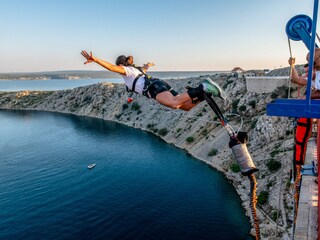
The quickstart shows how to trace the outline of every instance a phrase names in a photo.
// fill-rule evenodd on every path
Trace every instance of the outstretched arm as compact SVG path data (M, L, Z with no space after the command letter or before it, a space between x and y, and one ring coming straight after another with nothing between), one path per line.
M115 65L103 60L97 58L92 55L92 52L90 52L90 56L84 49L81 53L83 57L85 57L87 61L83 64L86 64L94 62L105 68L110 71L124 75L126 75L126 73L123 67Z
M142 68L142 69L144 72L148 71L149 67L151 67L155 65L156 64L152 63L148 62L148 63L143 65Z

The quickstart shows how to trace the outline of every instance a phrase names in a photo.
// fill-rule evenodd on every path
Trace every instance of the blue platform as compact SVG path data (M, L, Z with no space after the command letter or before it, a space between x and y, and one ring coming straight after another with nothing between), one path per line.
M267 115L272 116L296 117L316 118L320 118L320 99L318 100L314 100L308 101L310 100L290 99L276 99L273 103L269 103L267 106Z
M311 89L312 75L313 74L309 74L308 78L306 94L306 100L294 99L276 99L274 102L267 104L267 115L272 116L295 117L316 118L320 119L320 100L311 100ZM314 54L316 45L315 42L317 20L318 10L318 0L314 0L313 19L311 20L308 16L304 15L298 15L292 18L288 23L286 29L287 34L290 39L297 41L302 40L305 44L307 48L310 53L310 59L314 60ZM313 61L309 61L309 72L311 73L313 68Z

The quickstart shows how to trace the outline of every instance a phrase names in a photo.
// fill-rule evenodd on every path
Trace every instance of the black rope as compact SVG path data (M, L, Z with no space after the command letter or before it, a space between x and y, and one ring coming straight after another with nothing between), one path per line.
M216 103L209 94L205 93L205 100L206 100L208 104L212 109L218 117L219 119L225 123L227 123L227 122L218 106Z
M216 103L211 96L211 94L209 94L205 93L204 95L205 99L210 107L215 113L220 120L221 124L224 126L228 133L229 133L230 137L234 137L236 134L236 133L228 123L226 119L223 115L220 109Z

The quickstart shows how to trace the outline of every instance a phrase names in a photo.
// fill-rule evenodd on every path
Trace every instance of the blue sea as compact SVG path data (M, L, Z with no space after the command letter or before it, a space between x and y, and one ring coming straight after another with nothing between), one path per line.
M0 91L14 91L31 90L35 90L46 91L72 89L77 87L89 85L103 82L120 83L124 83L123 79L121 77L117 78L113 78L93 79L79 79L75 80L61 79L39 80L0 80ZM194 77L217 74L222 72L212 71L208 72L202 71L204 72L181 72L178 71L174 72L151 72L152 76L157 78L164 79L176 79Z
M0 239L10 240L23 239L96 239L119 240L191 240L220 239L230 240L253 239L249 236L250 226L249 219L241 205L240 199L232 185L218 172L150 133L135 129L116 123L90 118L63 114L28 111L8 111L0 110L0 148L1 152L0 171ZM94 162L97 166L90 170L86 166Z

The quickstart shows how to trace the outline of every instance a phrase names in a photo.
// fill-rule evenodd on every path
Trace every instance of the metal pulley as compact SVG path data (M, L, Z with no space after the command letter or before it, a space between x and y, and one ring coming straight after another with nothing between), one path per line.
M286 26L286 33L289 39L296 41L298 41L302 40L308 49L310 50L310 45L312 26L312 20L309 16L302 14L293 17L289 20Z

